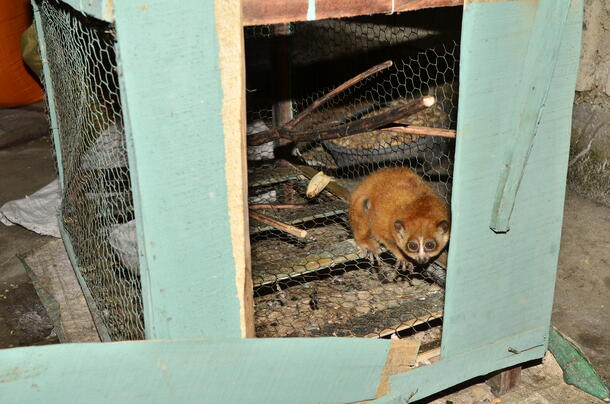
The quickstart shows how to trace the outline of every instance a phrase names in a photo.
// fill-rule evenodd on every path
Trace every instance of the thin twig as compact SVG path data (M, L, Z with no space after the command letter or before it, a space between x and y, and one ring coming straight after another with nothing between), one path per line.
M447 129L435 128L419 126L414 126L410 125L408 126L404 126L384 128L380 129L383 131L387 131L404 134L420 135L425 136L431 136L449 138L456 138L456 130Z
M388 60L369 69L346 81L323 96L315 101L302 111L294 118L285 124L283 128L290 130L292 129L309 114L334 97L352 86L376 73L386 69L393 65L393 61Z
M271 226L277 229L295 236L301 238L307 238L307 231L295 227L278 221L261 214L255 212L249 211L249 217L260 222Z
M306 207L306 205L292 204L251 204L253 205L249 205L249 209L257 210L262 209L301 209Z

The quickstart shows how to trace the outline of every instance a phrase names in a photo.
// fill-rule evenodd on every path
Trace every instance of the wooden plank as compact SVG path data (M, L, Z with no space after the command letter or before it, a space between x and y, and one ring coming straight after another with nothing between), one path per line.
M62 343L71 342L99 342L100 338L85 299L84 295L68 257L65 247L61 239L53 239L43 246L32 251L20 258L36 290L52 319L56 333ZM47 296L54 304L49 304L43 296Z
M388 13L410 11L427 8L438 7L458 6L463 4L463 0L371 0L364 2L358 2L349 0L243 0L244 25L255 25L272 24L297 21L317 20L321 19L350 17L380 13Z
M572 105L579 57L583 1L579 0L540 0L536 2L522 1L472 2L464 6L460 69L460 95L452 202L451 247L449 251L442 346L442 362L464 352L483 347L508 336L517 336L537 327L547 330L550 323L554 286L561 231ZM554 38L562 42L557 65L552 77L551 88L515 203L510 233L495 234L481 218L481 212L490 212L496 193L496 181L503 168L503 157L513 145L513 123L520 118L521 109L512 101L518 96L519 85L531 72L521 72L530 41L547 41L547 37L532 37L532 33L549 34L536 25L559 23L537 19L536 15L546 15L545 11L559 4L570 7L562 38ZM540 332L537 343L546 346L546 332ZM467 365L480 369L484 363L473 363ZM494 362L492 358L481 358L481 362ZM488 371L513 365L507 364ZM538 350L539 358L545 350Z
M156 403L290 403L355 402L374 398L391 344L391 340L343 338L242 339L236 338L220 340L192 340L148 341L93 344L64 344L42 347L7 349L0 351L0 397L9 397L13 403L57 403L74 401L74 397L86 397L87 403L131 403L135 402Z
M227 199L232 252L234 264L235 285L240 308L241 337L255 337L251 269L248 209L247 148L246 144L245 57L241 4L232 0L214 0L216 29L219 50L218 56L222 88L222 120L224 140L225 168L225 182L227 190Z
M517 366L498 372L494 372L491 377L486 380L486 382L490 387L492 392L495 396L499 396L503 395L507 393L518 385L520 380L521 372L521 366Z
M114 0L61 0L62 2L67 4L76 10L100 20L108 22L114 22Z
M450 357L443 358L439 361L426 366L418 367L408 372L390 377L390 393L373 403L384 403L400 402L399 397L406 402L414 402L464 381L487 374L499 368L505 368L541 357L545 352L545 347L538 344L541 337L547 334L548 327L528 330L521 334L501 339L492 343L480 346L473 350ZM516 346L520 352L515 354L508 352L507 347Z
M556 38L562 38L570 3L557 1L547 7L542 7L537 10L531 36L540 40L530 41L522 66L521 74L524 79L519 82L518 95L514 100L517 114L513 127L512 132L507 134L513 144L506 152L505 163L498 183L496 195L491 214L490 228L497 232L506 232L510 230L509 222L514 206L516 197L533 145L550 90L551 81L557 65L561 41Z
M202 2L198 0L185 0L177 3L160 0L152 0L143 3L115 2L115 10L121 94L134 200L146 334L146 338L215 337L239 337L249 333L244 327L246 313L245 298L247 279L243 279L248 263L246 232L243 145L239 138L243 133L243 63L237 13L230 2ZM221 74L221 66L235 61L236 67ZM216 24L226 24L227 31L219 31ZM236 82L227 85L228 72ZM229 104L236 110L231 113L227 109ZM228 19L220 22L218 14ZM237 142L228 146L229 139Z
M389 378L394 375L406 372L412 369L415 364L420 345L419 341L411 340L392 340L386 363L383 369L377 391L377 398L386 395L389 391Z

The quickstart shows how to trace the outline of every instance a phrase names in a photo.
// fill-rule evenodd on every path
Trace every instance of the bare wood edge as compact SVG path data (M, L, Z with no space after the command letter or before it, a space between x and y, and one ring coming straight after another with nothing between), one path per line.
M340 198L349 203L350 197L350 193L347 189L340 185L336 181L332 181L324 188L336 196ZM306 177L310 179L318 173L318 171L311 167L300 165L294 165L294 167L304 174Z
M499 397L507 393L519 385L521 375L522 365L517 365L512 367L493 372L487 376L486 384L489 386L494 396Z
M239 318L242 337L255 337L253 289L251 274L251 263L247 195L247 162L246 139L245 80L244 40L243 36L241 3L230 0L218 0L214 2L215 11L216 31L219 44L219 60L223 93L222 106L222 116L224 136L225 162L225 176L227 191L227 202L233 257L235 265L235 280L240 309Z
M306 207L306 205L290 204L251 204L253 205L249 205L249 209L253 210L270 209L301 209Z
M456 131L451 129L445 129L428 127L418 126L403 126L384 128L380 130L384 131L388 131L396 133L417 135L424 136L429 136L449 138L456 138Z
M376 397L379 398L389 393L390 389L390 377L397 374L406 372L412 369L415 365L420 345L419 341L411 339L399 339L397 340L392 340L390 346L385 364L381 374L379 383L377 387Z
M260 222L274 227L282 231L290 234L300 238L306 238L308 234L306 230L300 229L294 226L286 224L261 214L254 212L250 211L249 214L250 217Z
M460 6L464 4L464 0L388 0L384 3L372 2L370 7L363 8L362 2L342 2L342 7L338 9L324 7L320 4L315 4L315 20L334 18L353 17L363 15L411 11L428 8ZM264 6L265 1L257 0L242 0L244 14L243 25L265 25L298 21L308 21L308 0L285 2L273 12L269 12L269 8ZM478 0L482 1L501 1L499 0Z
M302 111L294 118L285 124L284 128L290 130L306 117L322 105L332 99L337 95L370 76L388 68L394 64L390 59L384 62L374 66L359 74L344 82L315 101Z
M441 348L439 347L418 354L416 362L415 367L417 367L437 362L440 360Z

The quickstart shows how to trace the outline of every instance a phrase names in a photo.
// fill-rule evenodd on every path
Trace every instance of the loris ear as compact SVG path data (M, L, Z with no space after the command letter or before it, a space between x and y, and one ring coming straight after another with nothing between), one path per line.
M447 233L449 229L449 222L445 220L442 221L441 221L437 224L437 228L443 233L441 234Z
M365 199L362 201L362 205L364 212L368 212L370 210L371 204L369 199Z
M405 230L403 225L401 221L399 220L398 220L394 222L394 226L396 231L398 235L401 239L405 239Z

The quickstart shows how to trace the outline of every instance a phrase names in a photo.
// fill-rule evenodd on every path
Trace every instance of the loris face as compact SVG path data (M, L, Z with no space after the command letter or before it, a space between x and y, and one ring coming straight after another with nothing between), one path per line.
M420 264L425 264L432 258L436 257L446 245L449 239L449 233L450 225L448 220L442 220L437 222L421 219L416 219L409 223L399 220L395 221L394 225L395 229L395 238L400 249L409 257Z

